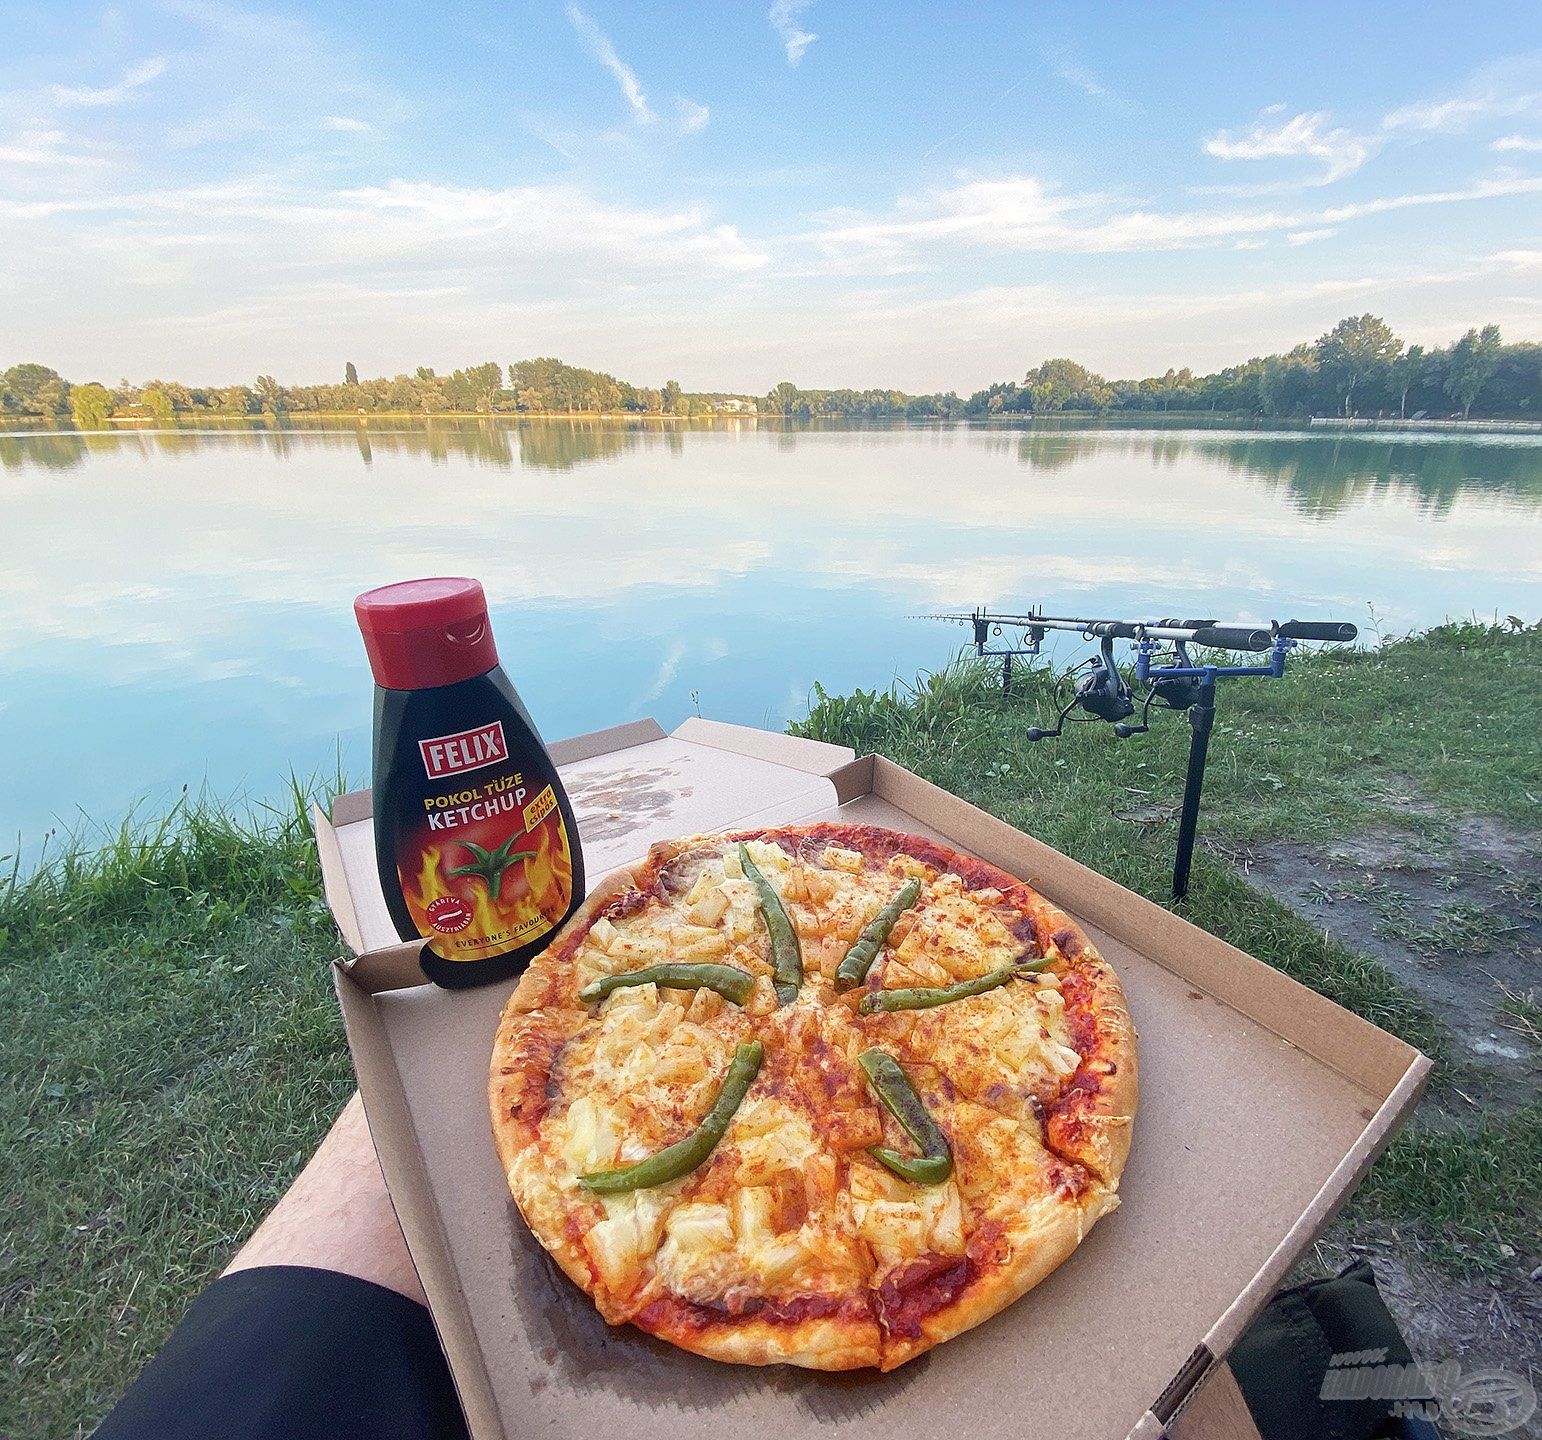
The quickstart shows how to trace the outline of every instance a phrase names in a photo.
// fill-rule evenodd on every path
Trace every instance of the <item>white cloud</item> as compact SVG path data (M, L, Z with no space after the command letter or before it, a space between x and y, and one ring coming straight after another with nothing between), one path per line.
M1375 143L1343 127L1331 128L1326 112L1303 112L1283 121L1263 118L1278 114L1281 107L1273 107L1244 132L1220 131L1203 142L1206 153L1221 159L1260 160L1274 158L1309 158L1321 162L1325 169L1319 183L1328 184L1356 172L1375 151Z
M0 144L0 165L34 166L55 169L105 166L109 161L101 148L90 143L74 141L65 132L55 129L31 128L18 133L9 143Z
M1459 134L1488 119L1527 115L1542 112L1542 51L1509 57L1481 68L1450 95L1405 105L1387 114L1381 122L1384 130L1423 133Z
M1050 47L1046 53L1058 78L1091 98L1123 104L1123 99L1107 86L1098 74L1079 59L1073 50L1066 46Z
M682 133L687 134L696 133L705 128L709 122L710 116L709 108L683 97L676 97L677 123Z
M651 127L658 119L657 113L649 102L637 74L618 54L611 40L589 15L570 2L566 8L567 17L584 42L591 55L613 74L630 108L635 124ZM710 118L709 108L683 96L675 96L675 114L674 129L681 135L695 134L706 128ZM572 157L560 139L542 135L544 139L568 159Z
M638 124L651 124L656 119L636 74L619 56L609 38L592 19L575 5L570 3L566 8L567 18L584 41L592 56L613 74Z
M812 0L775 0L768 14L769 21L784 45L788 64L794 66L798 65L809 47L818 37L814 33L804 30L799 22L801 15L812 5Z
M635 697L630 708L630 713L640 713L643 707L660 698L676 678L687 653L687 648L683 642L677 640L672 643L646 687Z
M1382 121L1383 128L1389 130L1440 131L1455 131L1463 129L1475 116L1483 114L1487 110L1486 102L1467 99L1453 99L1439 102L1419 102L1402 107L1387 114Z
M91 108L117 105L133 97L134 92L157 79L167 71L167 61L160 57L152 57L125 71L117 83L104 88L76 87L56 85L51 87L50 93L55 103L64 106Z
M1475 182L1461 189L1389 196L1323 210L1317 218L1332 223L1410 208L1458 203L1542 192L1542 177L1512 175L1490 180Z
M1515 249L1497 252L1487 258L1494 264L1505 266L1516 271L1542 270L1542 250L1528 250Z
M1339 233L1336 228L1329 227L1316 229L1297 231L1288 233L1286 237L1288 244L1293 248L1331 238Z
M564 183L490 189L394 180L386 185L339 192L317 206L303 198L287 199L280 208L257 210L282 222L317 231L322 242L330 225L368 216L389 217L390 223L374 241L350 235L345 248L400 252L429 260L439 245L466 246L472 254L548 257L563 260L600 257L631 272L690 262L728 273L758 269L768 258L729 225L710 225L699 208L670 210L623 207L602 202L578 186Z
M321 123L323 128L337 132L362 134L371 133L374 127L367 122L356 117L329 115L323 117Z
M164 286L159 303L183 323L224 325L231 331L302 309L344 316L356 311L360 296L424 299L460 292L529 297L558 313L581 296L680 274L731 277L761 269L770 257L731 225L716 223L700 208L629 206L606 201L578 184L560 182L498 188L455 186L397 179L380 185L308 191L268 180L38 201L0 198L0 243L14 256L29 255L46 270L50 254L89 257L101 285L147 295ZM222 297L211 310L183 314L189 295Z
M350 48L348 38L294 14L203 0L157 0L139 21L108 9L99 27L87 27L86 38L99 48L91 73L102 71L104 54L123 54L129 29L136 35L154 25L175 34L177 49L134 64L114 85L99 89L62 86L0 96L0 114L25 102L24 120L53 114L58 120L36 120L110 141L115 181L136 173L174 173L190 163L201 173L216 165L282 172L301 167L327 144L325 117L362 117L380 129L407 117L408 108ZM201 150L189 159L169 152Z
M1172 364L1208 371L1318 335L1345 313L1381 312L1403 336L1433 345L1457 338L1480 316L1513 337L1536 334L1536 309L1520 296L1536 290L1520 256L1441 267L1421 252L1388 252L1366 269L1347 269L1325 250L1309 281L1293 283L1258 267L1256 255L1217 254L1198 288L1148 267L1107 267L1055 284L985 284L950 266L941 280L801 285L699 263L696 250L713 228L640 242L618 233L603 250L562 255L563 236L551 235L525 260L518 236L501 252L480 236L447 247L413 228L410 244L394 250L373 233L394 231L394 218L378 210L324 210L297 229L221 213L230 203L187 197L165 234L205 233L208 242L159 251L141 241L149 220L94 226L12 223L0 208L0 240L29 281L26 291L0 292L12 354L44 361L76 379L167 374L202 383L234 383L268 371L296 383L328 377L351 357L371 374L552 353L646 384L674 374L690 389L729 388L759 394L784 377L809 385L897 386L910 391L972 390L1052 355L1069 354L1109 376L1160 373ZM528 203L561 211L572 202L544 186ZM363 254L347 254L353 235L364 237Z
M1447 133L1462 133L1474 122L1488 117L1509 117L1530 112L1542 98L1542 93L1510 97L1480 96L1415 103L1389 113L1382 121L1384 129Z
M1477 182L1461 190L1394 195L1318 210L1198 210L1165 212L1119 207L1109 195L1062 192L1029 175L971 181L914 197L902 197L889 217L846 213L831 217L824 229L809 237L821 254L823 269L836 273L855 273L877 261L894 272L917 267L928 253L946 248L1004 252L1083 253L1137 252L1200 248L1262 236L1316 231L1373 215L1411 208L1542 192L1542 177L1515 176Z
M1511 134L1499 138L1492 142L1490 148L1495 151L1503 152L1542 153L1542 137L1530 137L1517 134Z

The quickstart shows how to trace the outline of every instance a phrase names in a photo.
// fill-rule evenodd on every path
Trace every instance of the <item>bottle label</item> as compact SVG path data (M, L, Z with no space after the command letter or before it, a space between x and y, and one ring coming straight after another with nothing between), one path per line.
M570 841L555 791L555 777L543 761L537 767L510 756L502 722L496 722L419 742L423 779L398 830L396 864L404 899L413 919L433 952L445 960L481 960L530 945L559 925L568 913L574 892Z

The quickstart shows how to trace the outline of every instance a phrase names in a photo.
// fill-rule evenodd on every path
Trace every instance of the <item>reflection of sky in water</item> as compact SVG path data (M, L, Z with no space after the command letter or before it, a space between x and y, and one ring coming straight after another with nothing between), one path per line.
M1542 444L1213 432L878 430L672 432L549 424L517 428L439 425L433 431L0 437L0 505L7 541L0 563L0 824L31 836L79 804L110 818L140 794L158 797L186 782L267 794L287 771L330 764L338 743L355 778L366 770L369 682L349 603L367 585L423 573L474 573L488 586L503 659L549 737L652 714L669 727L699 704L707 716L777 727L802 710L810 684L872 687L944 662L963 632L906 618L918 609L1045 602L1082 611L1364 618L1369 603L1389 633L1453 616L1542 612Z

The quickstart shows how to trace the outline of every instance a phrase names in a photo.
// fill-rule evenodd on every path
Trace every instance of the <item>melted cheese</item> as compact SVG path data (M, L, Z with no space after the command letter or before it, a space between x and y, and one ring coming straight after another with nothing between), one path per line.
M1053 976L1041 976L1034 980L1014 980L994 991L931 1010L915 1011L905 1028L904 1047L911 1055L929 1057L960 1094L1020 1118L1031 1109L1034 1099L1053 1097L1080 1065L1080 1054L1071 1046L1063 999Z
M781 897L803 945L805 982L797 1004L779 1008L772 988L769 944L754 884L743 875L735 846L691 857L692 884L675 902L655 899L628 914L597 920L571 958L577 984L667 961L728 963L756 976L755 991L742 1010L711 991L661 991L652 985L619 988L593 1009L557 1062L541 1144L544 1184L599 1215L583 1234L581 1246L610 1297L601 1302L609 1318L655 1285L706 1304L734 1294L842 1293L876 1283L889 1269L925 1254L963 1254L972 1231L988 1219L1018 1238L1047 1223L1059 1206L1033 1100L1055 1093L1078 1066L1056 978L1048 973L933 1010L866 1016L833 990L834 972L853 940L910 875L922 879L921 899L899 921L873 972L882 988L949 985L1010 963L1022 954L1021 921L998 891L977 891L905 854L871 865L859 852L829 845L814 858L750 840L748 852ZM642 1159L694 1129L720 1088L736 1043L755 1034L767 1044L768 1063L707 1166L669 1185L593 1201L576 1182L579 1175ZM955 1174L941 1186L911 1186L864 1153L885 1138L885 1120L855 1063L858 1053L875 1044L899 1057L954 1144ZM909 1154L910 1142L891 1127L886 1140ZM538 1183L519 1166L510 1183Z

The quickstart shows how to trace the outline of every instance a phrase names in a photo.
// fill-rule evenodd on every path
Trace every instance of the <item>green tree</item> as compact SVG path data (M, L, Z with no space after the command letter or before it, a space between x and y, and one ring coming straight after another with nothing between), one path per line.
M993 416L1001 414L1031 413L1033 409L1033 397L1028 389L1013 382L997 382L983 390L973 393L964 407L964 414L971 416Z
M1256 393L1258 409L1263 415L1276 416L1285 413L1286 384L1289 373L1289 362L1283 357L1276 355L1265 358L1261 363L1256 374Z
M1160 407L1165 413L1176 402L1182 405L1192 398L1191 394L1194 378L1190 369L1186 367L1179 371L1169 367L1162 377L1157 378L1154 383L1155 392L1160 398Z
M1504 346L1494 374L1484 389L1486 407L1491 413L1508 416L1537 418L1542 416L1542 344L1522 342Z
M611 412L616 410L642 408L637 391L609 374L570 366L551 356L511 363L508 368L509 387L514 408L525 413Z
M1368 313L1355 317L1345 317L1315 343L1320 370L1335 383L1343 397L1343 414L1347 417L1352 414L1352 398L1356 386L1368 376L1385 370L1402 350L1402 343L1380 317Z
M353 362L350 361L345 364L345 383L349 386L357 386L359 382L357 370Z
M174 418L175 410L173 399L165 388L156 382L143 388L140 399L141 403L152 418L159 422L169 422Z
M762 403L762 408L771 413L787 415L792 414L800 393L796 385L789 381L781 381L767 395Z
M503 369L497 362L489 362L471 368L466 371L467 383L475 410L490 413L502 386Z
M1032 407L1035 412L1051 412L1066 409L1106 409L1112 398L1112 389L1103 378L1070 359L1057 358L1045 361L1025 377L1024 387L1032 397Z
M177 413L184 413L194 408L193 396L188 387L173 381L153 380L144 386L140 396L141 402L153 417L161 421L171 421Z
M72 417L77 428L84 430L98 430L106 428L112 409L112 397L106 387L98 383L90 383L73 387L70 392L70 404Z
M257 379L255 389L262 410L275 418L281 417L286 410L284 389L272 375L260 375Z
M1467 419L1473 405L1497 367L1502 346L1498 325L1486 325L1480 330L1471 328L1452 349L1445 385L1446 393L1461 406L1463 419Z
M0 409L26 415L49 416L65 413L68 408L70 386L57 372L41 364L23 363L11 367L0 375Z
M1409 346L1403 354L1392 362L1389 368L1392 386L1398 395L1398 419L1406 418L1407 395L1418 377L1425 352L1423 346L1415 344Z
M679 413L682 408L682 388L677 380L667 380L662 389L662 396L663 408L666 413Z

